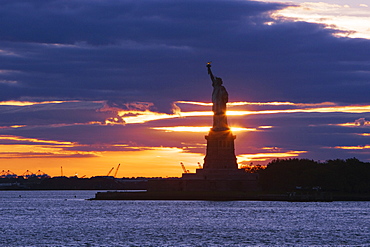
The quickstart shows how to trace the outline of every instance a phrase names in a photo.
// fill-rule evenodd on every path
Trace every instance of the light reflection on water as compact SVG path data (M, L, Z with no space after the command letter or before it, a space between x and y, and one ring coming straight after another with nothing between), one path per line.
M96 191L0 191L0 214L1 220L0 229L2 233L0 240L0 246L324 246L370 246L370 202L278 202L248 201L226 202L200 201L88 201L84 199L93 197Z

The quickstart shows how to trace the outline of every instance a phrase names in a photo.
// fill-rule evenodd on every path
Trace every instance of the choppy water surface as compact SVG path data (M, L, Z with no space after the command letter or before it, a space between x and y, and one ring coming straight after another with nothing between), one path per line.
M0 238L0 246L324 246L370 246L370 202L270 202L248 201L227 202L193 201L88 201L84 199L94 197L95 191L0 191L0 214L1 220L0 229L2 234Z

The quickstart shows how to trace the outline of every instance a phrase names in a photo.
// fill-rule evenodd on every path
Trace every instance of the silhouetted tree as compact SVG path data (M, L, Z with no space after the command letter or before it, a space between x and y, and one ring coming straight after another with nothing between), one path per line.
M259 164L255 165L252 163L248 165L242 165L241 168L245 170L248 173L257 173L261 170L265 169L266 167Z
M295 159L277 159L270 162L265 169L257 171L260 175L260 184L263 190L272 191L288 191L293 190L298 186L304 188L320 187L324 190L328 191L350 193L370 193L370 163L364 163L355 158L352 158L344 160L339 159L325 161L327 162L322 163L307 159Z

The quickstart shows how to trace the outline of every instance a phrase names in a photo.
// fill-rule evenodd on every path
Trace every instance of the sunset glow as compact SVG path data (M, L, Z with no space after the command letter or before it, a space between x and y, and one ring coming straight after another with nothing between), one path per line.
M101 156L99 152L83 151L75 151L67 150L62 147L57 146L57 147L53 146L41 145L12 145L10 150L8 145L0 145L0 159L5 159L16 158L20 159L37 158L61 158L68 157L72 158L74 157L79 158L77 157L92 156Z
M202 132L206 133L206 132L210 131L210 127L208 126L199 127L191 126L177 126L173 127L154 127L151 129L162 130L163 130L167 132ZM235 132L242 131L257 131L257 128L245 128L231 127L231 131ZM264 128L268 126L262 126Z
M370 126L370 121L366 121L366 119L364 118L361 118L357 119L353 122L344 123L336 124L334 124L338 126L349 127L355 127Z
M41 164L36 169L45 170L52 175L57 175L58 171L57 167L48 171L47 167L48 160L56 159L68 160L73 163L78 163L81 170L86 162L91 164L103 159L112 163L126 163L127 175L135 176L135 167L145 170L145 174L137 172L137 175L149 176L156 174L164 174L160 167L157 173L151 167L155 165L147 160L155 156L155 162L160 161L166 169L165 176L179 176L182 170L177 166L180 161L186 163L190 170L197 168L197 162L202 163L205 152L205 142L201 134L196 142L180 142L183 148L170 146L150 147L128 142L104 143L88 145L73 141L23 137L18 135L0 135L0 159L5 161L4 166L11 160L15 162L27 160L27 163L32 164L31 159ZM210 102L176 101L176 113L170 114L154 112L146 109L147 104L142 106L138 103L135 107L143 110L121 110L117 108L106 108L105 104L97 101L95 112L104 114L108 112L113 116L103 121L92 121L77 123L51 123L47 125L21 125L1 126L0 129L9 130L47 127L56 129L63 128L85 126L94 126L98 128L113 126L124 128L130 125L139 126L153 122L165 121L173 124L162 126L147 126L148 131L156 131L163 134L172 132L186 135L186 133L200 133L207 134L212 126L202 126L176 125L191 117L196 122L198 118L207 117L212 118L213 111L198 111L196 107L211 107ZM359 114L370 112L370 105L338 105L332 102L312 103L277 102L229 102L228 116L232 119L242 119L247 116L258 115L263 116L289 114L320 113L318 114L333 113ZM241 149L237 156L239 164L244 164L252 162L259 162L263 164L275 158L281 158L298 157L308 151L287 151L275 146L266 146L252 153L245 154ZM231 126L231 130L236 133L243 133L247 135L273 129L274 125L242 126L238 122L238 126ZM2 105L10 105L20 107L29 107L41 105L51 105L55 104L62 105L69 102L46 101L37 103L17 101L19 102L3 102ZM331 124L328 126L339 126L356 128L370 125L365 117L355 118L352 122ZM334 149L349 150L359 150L368 149L369 145L360 145L358 146L335 146ZM100 172L84 172L88 177ZM370 136L370 133L355 133L365 137ZM189 106L186 111L181 108L183 103ZM254 106L253 110L247 110L242 107ZM10 167L18 173L23 170ZM236 150L240 150L237 145ZM60 164L66 162L56 162ZM267 109L272 107L276 109ZM259 152L263 150L268 152Z
M118 111L118 116L122 118L116 118L112 120L106 120L106 123L114 123L118 122L118 123L122 120L127 124L134 124L143 123L151 121L158 120L169 119L179 117L178 115L166 114L159 113L147 111L120 111L119 113ZM129 116L126 115L129 114Z
M21 128L27 126L25 125L13 125L11 126L0 126L0 129L17 128Z
M52 144L59 145L71 145L74 143L70 142L55 141L51 140L43 140L32 138L27 138L16 136L11 136L1 135L0 138L0 140L9 140L25 142L38 143Z
M78 101L44 101L40 102L22 101L16 101L12 100L10 101L0 101L0 105L9 106L30 106L34 105L49 104L59 104L69 102L80 102Z
M337 146L333 148L340 149L355 150L357 150L370 149L370 145L367 145L363 146Z
M289 152L282 153L276 152L270 153L266 153L246 154L242 154L237 156L238 160L239 163L248 162L253 162L264 161L268 160L272 158L283 158L298 157L299 155L300 154L308 152L306 151L287 151Z
M358 135L365 136L370 136L370 133L362 133Z
M228 110L227 115L230 116L244 116L253 115L270 114L313 113L328 113L332 112L353 113L365 113L370 112L370 105L357 105L339 106L329 102L314 104L308 104L284 102L270 102L264 103L260 102L256 103L252 102L230 102L230 105L240 106L253 104L262 106L269 105L282 106L286 105L291 106L296 106L296 109L287 109L265 110ZM147 110L145 111L118 111L118 117L109 119L106 120L106 124L136 124L160 120L185 117L213 116L213 111L182 111L180 106L175 114L169 114L152 112ZM208 105L211 103L191 102L188 104L199 105ZM323 105L332 105L328 107L317 107ZM185 100L180 102L185 103Z

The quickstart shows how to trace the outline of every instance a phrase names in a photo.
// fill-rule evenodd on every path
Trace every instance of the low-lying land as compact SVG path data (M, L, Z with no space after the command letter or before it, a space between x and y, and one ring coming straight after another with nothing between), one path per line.
M346 160L329 160L321 163L316 161L305 159L278 159L271 162L266 167L256 166L247 171L253 173L258 173L257 189L249 191L242 190L230 191L202 191L202 186L193 186L190 192L185 187L181 187L181 178L118 178L102 176L89 178L65 177L42 178L32 177L26 179L22 177L6 177L0 178L0 190L111 190L119 191L136 190L147 191L134 193L114 192L98 193L94 199L101 200L223 200L276 200L309 201L370 200L370 163L351 158ZM193 189L199 187L199 191ZM216 185L217 181L213 181Z

